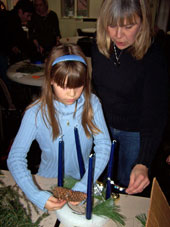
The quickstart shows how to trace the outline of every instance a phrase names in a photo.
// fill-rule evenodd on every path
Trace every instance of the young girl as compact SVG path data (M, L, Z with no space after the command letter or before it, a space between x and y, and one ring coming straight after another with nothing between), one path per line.
M28 107L23 118L20 128L13 144L7 161L8 167L16 182L26 195L28 199L41 209L55 210L61 208L65 203L65 201L59 201L48 192L39 190L32 180L32 176L30 172L27 168L27 161L26 157L33 140L37 141L42 151L41 157L41 161L38 172L38 175L48 178L57 178L58 160L58 145L60 140L64 140L64 172L65 176L71 176L77 179L80 179L79 167L78 163L75 139L74 134L74 128L77 127L79 134L81 147L85 168L85 173L82 179L74 186L73 190L77 191L81 191L86 193L87 189L88 163L88 158L94 142L94 151L96 154L96 158L94 172L94 183L103 171L107 164L109 157L111 144L109 135L104 118L100 102L94 94L91 94L91 83L86 61L84 55L81 50L77 45L69 44L67 45L61 45L54 47L46 63L45 72L45 79L41 97L35 102Z

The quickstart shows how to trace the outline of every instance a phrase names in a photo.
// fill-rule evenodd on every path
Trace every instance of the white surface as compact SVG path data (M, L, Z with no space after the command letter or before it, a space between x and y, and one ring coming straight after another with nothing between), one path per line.
M25 65L25 62L30 62L28 61L21 61L11 65L8 69L7 74L8 78L15 82L27 85L36 86L42 86L44 78L44 73L43 71L34 73L27 73L17 72L17 69ZM34 78L34 76L38 76L38 78ZM43 68L43 65L35 65L38 66L42 66Z
M91 33L95 33L96 32L96 28L82 28L81 30L82 32Z
M117 227L117 226L113 221L109 219L109 220L98 217L94 215L92 215L92 220L87 220L84 215L79 215L72 213L72 211L66 204L61 210L48 212L50 215L46 218L41 221L41 226L44 227L54 227L57 218L62 221L62 224L60 224L60 227L91 227L89 226L96 227ZM149 207L150 199L151 198L146 198L142 197L126 195L121 194L119 199L117 200L116 201L116 205L120 205L120 213L124 215L127 218L125 227L141 227L141 223L134 217L143 213L147 215ZM35 181L42 190L51 190L51 188L57 184L57 179L55 178L46 178L35 175ZM15 183L9 171L2 171L4 174L4 176L1 175L0 180L4 181L6 185L14 185ZM35 221L39 216L32 209L32 220ZM44 212L40 211L40 215ZM84 223L83 225L81 224Z
M104 226L107 221L108 223L108 219L107 218L103 218L95 215L94 214L91 220L87 220L85 216L86 215L82 215L76 214L67 206L69 205L65 205L62 209L56 211L56 213L57 217L64 226L65 227L72 227L76 226L81 227L87 226L88 227L100 227Z

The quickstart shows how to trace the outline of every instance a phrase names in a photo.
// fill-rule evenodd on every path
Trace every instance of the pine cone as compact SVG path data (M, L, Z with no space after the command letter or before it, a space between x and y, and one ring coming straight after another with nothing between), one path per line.
M57 199L62 200L66 200L68 202L81 202L81 201L86 199L86 193L85 193L78 191L74 191L66 188L60 187L55 187L53 190L53 194Z

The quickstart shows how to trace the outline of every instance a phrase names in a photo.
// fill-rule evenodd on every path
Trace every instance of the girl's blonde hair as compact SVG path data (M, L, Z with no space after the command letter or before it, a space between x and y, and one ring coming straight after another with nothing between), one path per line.
M41 97L33 104L28 107L28 108L40 102L40 107L44 122L48 122L52 128L53 140L57 138L60 134L60 124L58 121L57 113L54 104L55 97L51 83L53 81L58 85L63 88L65 87L65 82L67 81L66 87L71 88L76 88L84 85L83 94L84 92L85 101L82 116L82 125L85 131L87 137L91 137L91 133L96 134L101 132L95 125L93 122L93 111L90 100L91 94L91 80L88 72L87 65L81 62L77 61L62 61L57 63L52 66L53 63L56 58L66 55L77 55L82 57L86 63L86 58L78 45L72 44L62 44L53 48L46 62L45 73L45 80L43 86ZM76 106L75 108L74 117L76 113Z
M114 26L118 25L123 26L125 21L131 23L136 22L136 15L141 19L141 27L137 35L134 44L129 48L130 54L137 59L142 59L149 47L151 43L152 32L151 25L151 14L150 9L149 0L104 0L101 6L100 12L97 23L97 44L100 52L107 57L111 56L110 55L111 48L112 44L112 41L109 35L107 30L110 25Z

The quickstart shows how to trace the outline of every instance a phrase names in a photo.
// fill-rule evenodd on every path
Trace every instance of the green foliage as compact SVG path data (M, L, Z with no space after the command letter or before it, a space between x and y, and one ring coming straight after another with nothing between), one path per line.
M42 215L33 223L31 218L32 216L30 204L32 204L32 203L27 200L23 192L19 193L19 189L18 186L6 186L0 179L0 186L1 184L0 191L0 227L14 227L12 226L19 227L38 227L42 219L48 216L50 214L46 213ZM21 198L24 202L25 201L26 206L25 208L21 202L20 203ZM34 205L32 205L36 213L39 214L38 210L37 209Z
M65 178L64 179L64 187L69 189L73 188L73 186L79 181L71 177L67 177Z
M143 227L147 226L146 225L146 222L147 218L146 214L142 213L144 214L137 215L136 218L141 222L142 226Z
M27 64L23 66L22 66L16 70L18 71L16 72L29 73L34 73L43 71L43 68L35 65Z
M101 195L96 196L95 194L94 196L98 201L98 203L93 206L93 208L92 213L98 216L103 216L107 217L111 219L118 225L126 226L125 225L125 220L126 218L122 215L120 213L120 209L119 207L115 205L114 201L112 198L103 201L103 198L105 198L105 188L101 193ZM73 177L69 177L64 179L64 187L71 189L71 188L79 181L72 178Z
M116 223L120 225L126 226L125 225L125 218L124 216L120 214L120 208L114 204L114 202L112 198L108 198L110 199L103 201L105 202L101 202L94 207L93 210L93 214L100 216L105 216L111 219Z

